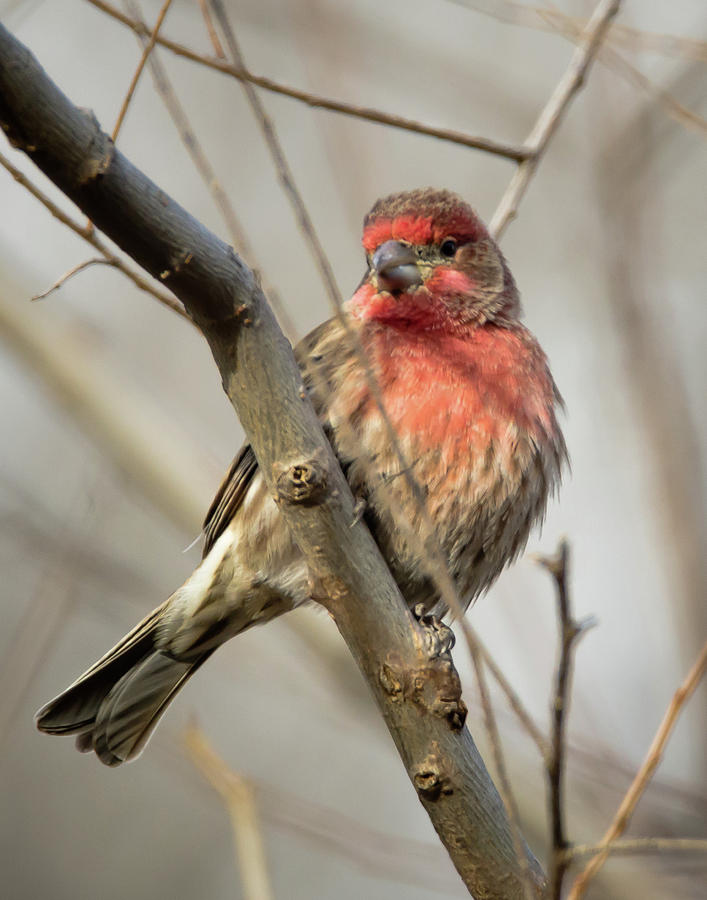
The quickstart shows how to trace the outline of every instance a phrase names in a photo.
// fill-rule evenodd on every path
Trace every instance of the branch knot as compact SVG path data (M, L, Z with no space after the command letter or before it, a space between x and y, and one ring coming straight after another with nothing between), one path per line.
M444 771L437 753L431 752L418 764L411 771L412 780L421 798L430 801L436 801L442 796L450 796L454 791L448 773Z
M290 504L315 505L320 502L327 492L328 482L328 471L323 457L317 453L313 457L288 464L276 463L273 469L276 484L278 499Z
M425 710L435 716L446 720L453 731L461 730L466 720L467 708L461 697L461 683L451 658L432 658L418 666L412 667L389 657L382 665L379 671L379 680L383 688L393 701L409 700L421 710Z
M89 109L81 109L86 120L90 123L90 141L77 172L77 185L82 187L87 185L104 175L112 163L115 152L115 145L110 136L103 131L93 111Z

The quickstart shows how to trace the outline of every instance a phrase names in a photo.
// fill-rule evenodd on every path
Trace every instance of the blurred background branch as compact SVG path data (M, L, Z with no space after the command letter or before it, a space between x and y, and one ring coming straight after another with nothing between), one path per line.
M196 767L220 795L230 814L244 900L270 900L273 896L269 878L262 832L260 827L255 788L248 780L230 770L209 744L204 735L196 726L185 733L185 745Z

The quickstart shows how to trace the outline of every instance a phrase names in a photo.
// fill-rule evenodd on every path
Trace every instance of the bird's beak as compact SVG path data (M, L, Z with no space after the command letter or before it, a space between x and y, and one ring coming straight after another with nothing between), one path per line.
M417 258L411 247L397 241L389 240L379 246L373 255L372 262L379 288L388 291L404 290L414 285L421 285L423 281L417 262Z

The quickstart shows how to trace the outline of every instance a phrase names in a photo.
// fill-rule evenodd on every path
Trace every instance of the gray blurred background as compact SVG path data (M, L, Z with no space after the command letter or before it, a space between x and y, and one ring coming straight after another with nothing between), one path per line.
M200 518L243 437L205 343L193 328L108 266L91 266L40 303L28 300L94 252L0 169L0 615L0 861L4 896L14 898L241 897L228 811L184 750L183 731L193 718L230 767L255 782L273 894L277 898L434 898L466 896L441 848L337 631L322 612L305 609L227 644L179 697L139 762L113 771L34 731L32 714L177 586L198 561ZM572 589L576 614L599 619L578 649L569 732L568 821L572 841L596 842L606 828L672 697L705 640L705 306L705 237L707 13L701 0L629 2L585 89L572 105L502 243L524 298L526 321L545 347L567 406L565 427L574 470L528 551L551 553L563 534L572 541ZM498 140L521 143L566 66L573 47L534 6L475 0L230 0L228 10L250 69L305 90ZM261 92L346 297L364 271L359 224L373 201L383 193L427 185L455 189L489 221L514 168L512 162L463 147L308 107ZM324 291L238 82L162 50L156 50L255 249L251 260L284 300L294 340L331 314ZM70 97L111 129L141 52L134 34L84 1L3 0L1 16ZM546 728L557 641L551 579L525 555L470 612L471 620L539 723ZM639 806L628 835L705 837L705 688L703 684L685 710L655 778ZM230 240L214 202L197 174L146 69L117 143L132 160L209 227ZM697 856L651 856L610 859L589 894L593 898L703 898L706 866ZM493 696L527 837L541 855L546 841L544 782L538 752L499 694ZM203 53L212 52L197 2L174 0L162 33ZM486 758L490 757L466 649L456 649L473 731ZM42 175L2 141L1 150L65 210L82 219ZM592 11L584 0L564 0L551 10L582 19ZM153 24L161 3L143 0L144 19Z

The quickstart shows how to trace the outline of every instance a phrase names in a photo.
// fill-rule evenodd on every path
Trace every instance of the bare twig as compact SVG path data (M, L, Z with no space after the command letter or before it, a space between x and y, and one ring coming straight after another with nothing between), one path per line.
M672 119L690 130L703 136L707 135L707 121L693 110L680 103L672 93L657 85L613 48L607 47L602 47L599 56L601 61L635 87L649 95L663 110Z
M93 265L104 265L115 266L115 261L104 258L91 258L80 263L72 267L62 275L48 288L44 291L30 298L33 302L45 298L64 284L71 278L79 272Z
M297 218L298 224L309 246L334 309L340 313L342 305L342 299L330 264L301 194L297 188L293 174L274 126L253 84L244 81L242 86L275 165L278 177L286 193ZM245 61L221 0L208 0L224 34L231 58L241 70L246 71Z
M174 123L178 133L197 171L212 197L225 223L234 247L253 267L257 267L256 255L247 233L242 226L228 197L217 177L216 173L198 138L163 66L153 51L148 61L155 86L165 105ZM263 276L262 283L267 295L275 309L283 329L291 340L295 340L297 332L294 324L280 295ZM139 8L134 0L125 0L126 5L135 20L143 24ZM137 38L144 46L148 40L146 34L138 33Z
M572 616L568 583L569 546L563 539L555 556L538 558L538 562L549 572L555 581L560 632L560 646L552 708L551 749L546 763L548 782L548 793L551 828L551 849L549 869L549 900L560 900L564 875L568 864L565 854L568 844L564 822L564 762L566 746L565 735L568 709L571 690L572 658L577 641L591 622L578 623Z
M387 428L389 438L400 462L401 468L421 510L425 512L424 496L412 473L411 468L401 449L397 434L389 418L384 405L378 381L361 342L343 313L343 300L330 263L296 181L272 121L252 84L244 81L243 88L267 145L280 182L284 189L319 272L333 310L338 317L356 351L370 389ZM245 70L245 61L221 0L206 0L213 8L220 26L224 33L230 54L239 68ZM447 576L446 591L454 596L450 607L458 612L459 606L451 579ZM442 559L441 571L446 572L446 565Z
M602 852L598 853L577 877L572 886L568 900L579 900L583 895L590 881L602 867L608 855L608 845L623 834L638 802L649 783L654 772L658 766L673 729L683 708L695 690L707 668L707 641L693 666L682 684L674 694L652 742L645 759L635 776L618 809L612 822L599 843Z
M498 777L500 793L510 821L516 856L521 870L526 900L536 900L537 894L524 849L519 812L508 774L499 733L488 690L481 653L475 643L471 641L469 647L478 685L486 728L488 733Z
M554 134L572 99L582 86L594 58L607 32L610 22L619 10L621 0L600 0L585 29L578 47L574 51L568 67L537 120L526 142L526 147L530 153L529 157L520 163L491 221L490 231L496 238L500 238L508 224L517 216L517 209L549 141Z
M654 853L707 853L707 839L673 838L637 838L639 839L616 840L606 845L574 845L566 848L565 855L570 863L581 856L596 856L601 854L620 855L632 855Z
M274 828L283 828L298 838L314 842L319 847L325 847L368 873L403 883L410 883L444 892L457 893L456 882L444 883L439 868L444 864L445 854L440 845L390 834L370 827L332 807L322 805L258 779L251 779L258 797L258 806L263 822ZM609 854L622 856L657 853L707 853L707 840L686 838L639 838L630 840L617 840L608 846ZM564 853L569 863L602 852L604 848L598 845L585 844L569 846ZM173 745L168 741L161 744L164 753ZM197 728L196 735L204 735Z
M649 95L663 108L664 112L684 127L703 135L707 135L707 121L695 112L678 101L675 96L664 88L657 85L613 47L609 45L611 37L618 26L613 25L607 39L597 52L597 59L633 86ZM561 20L549 15L548 20L552 27L566 38L574 42L581 40L582 29L570 20Z
M225 60L226 55L222 46L215 27L209 6L209 0L198 0L198 1L208 33L210 41L218 58Z
M158 301L189 321L191 321L181 305L170 295L156 288L140 273L127 264L112 252L104 241L96 235L92 227L81 225L69 216L45 194L25 175L11 163L9 159L0 152L0 164L11 174L14 179L25 188L57 219L96 249L101 252L107 263L119 270L134 282L137 287L155 297Z
M548 760L550 755L550 746L548 741L534 721L522 702L520 698L493 657L480 638L475 629L469 627L475 645L484 663L505 695L513 711L536 745L544 760Z
M684 105L671 93L653 82L617 50L616 46L637 48L642 44L649 49L698 61L707 61L707 42L670 35L652 34L612 23L603 45L597 51L596 58L633 86L651 96L663 109L665 113L684 127L703 135L707 134L707 122L694 111ZM520 3L491 0L456 0L465 6L505 22L540 28L558 33L574 43L581 39L584 23L556 10L532 7Z
M178 55L271 92L285 96L303 103L312 108L323 109L360 119L432 137L517 161L527 158L528 154L526 147L499 142L483 137L469 135L450 129L440 128L368 107L364 107L317 95L283 84L272 79L256 75L242 68L214 58L200 54L181 44L159 36L156 42ZM103 0L86 0L91 4L139 34L148 33L142 25Z
M112 134L112 140L115 142L121 129L124 119L147 60L154 47L161 26L168 10L171 4L172 0L165 0L158 14L155 25L145 46L140 60L134 73L120 109Z
M557 9L530 5L512 0L453 0L461 5L506 23L555 32L559 30L581 32L586 26L586 20L571 16ZM707 62L707 41L676 35L651 32L626 25L612 24L606 39L607 44L635 52L651 52L667 56L703 62Z
M255 789L249 780L233 772L212 748L199 728L192 726L185 734L184 739L191 758L201 773L222 797L231 817L236 852L245 900L270 900L273 896L270 885L264 845L257 807Z

